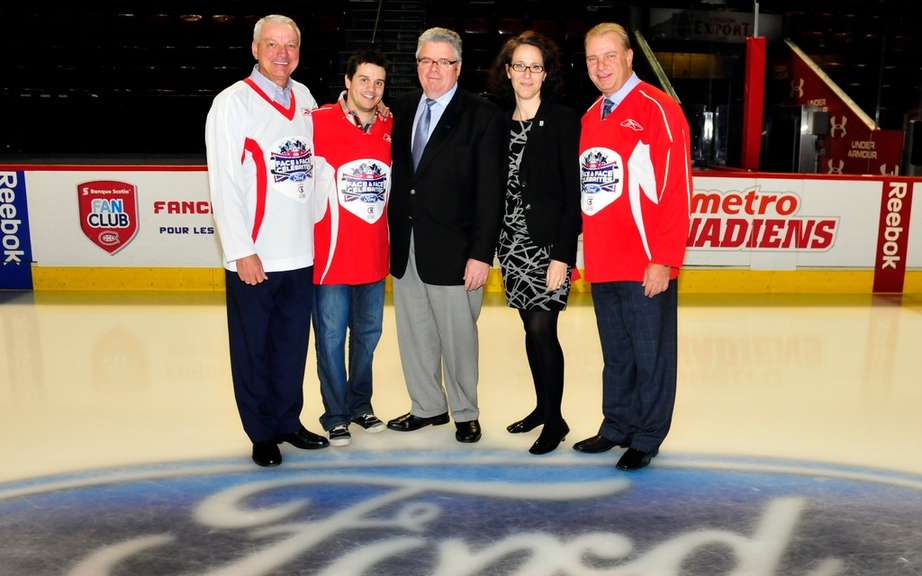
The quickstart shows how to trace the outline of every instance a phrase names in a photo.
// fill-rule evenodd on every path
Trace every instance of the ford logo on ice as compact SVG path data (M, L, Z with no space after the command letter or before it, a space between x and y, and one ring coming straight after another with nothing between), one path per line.
M289 457L282 468L269 471L228 460L101 471L0 485L0 564L3 574L91 576L126 574L193 574L214 575L315 574L327 576L382 574L456 576L480 574L654 576L686 575L817 576L918 573L922 564L922 482L918 476L784 461L664 455L649 469L628 476L614 470L611 458L564 455L538 459L503 451L469 452L351 453Z

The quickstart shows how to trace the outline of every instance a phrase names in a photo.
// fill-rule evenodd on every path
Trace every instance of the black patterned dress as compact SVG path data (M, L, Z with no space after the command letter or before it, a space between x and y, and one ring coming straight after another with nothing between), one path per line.
M514 122L511 131L508 155L508 175L504 218L499 240L498 255L502 268L507 305L516 309L563 310L566 306L570 283L569 266L565 281L559 289L550 293L546 291L546 278L551 246L536 246L528 233L525 212L532 207L525 203L523 194L525 182L519 178L524 152L532 121Z

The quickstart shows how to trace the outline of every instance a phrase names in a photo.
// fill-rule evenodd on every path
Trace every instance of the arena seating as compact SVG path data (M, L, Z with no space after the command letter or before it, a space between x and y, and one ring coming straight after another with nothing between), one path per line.
M478 92L485 90L488 71L503 41L525 29L536 29L556 39L562 48L567 100L578 109L590 103L596 94L584 71L583 34L600 20L614 20L643 31L648 26L650 6L673 7L671 2L634 3L610 0L477 0L461 3L432 0L384 0L379 7L377 0L279 1L262 4L239 0L217 3L195 0L151 4L126 0L112 0L65 7L29 3L7 4L0 9L6 33L1 40L6 57L1 65L5 81L0 89L0 155L157 153L203 155L203 120L216 92L248 73L252 65L249 43L254 22L266 12L284 13L298 20L303 32L302 59L294 78L306 82L321 102L334 98L341 88L344 59L356 48L375 42L393 62L386 98L392 99L417 87L413 53L421 29L439 24L461 32L464 43L463 87ZM914 34L922 8L893 1L821 0L810 3L783 0L762 6L784 16L784 34L813 56L864 110L886 128L901 128L905 114L920 107L920 66L917 60L922 34ZM690 116L702 105L727 105L731 118L738 116L742 93L741 46L655 40L652 49L699 67L704 66L712 72L674 80ZM751 12L751 3L740 0L698 0L694 9Z

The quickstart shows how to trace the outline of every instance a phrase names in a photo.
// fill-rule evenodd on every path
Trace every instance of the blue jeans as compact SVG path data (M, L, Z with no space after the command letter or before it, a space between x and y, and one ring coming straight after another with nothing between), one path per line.
M658 448L669 431L675 401L677 366L677 282L671 279L667 290L651 298L644 296L641 282L614 282L593 284L591 288L604 362L603 377L603 408L604 420L599 433L615 443L628 442L632 448L648 452Z
M384 280L363 285L315 285L313 323L316 339L318 374L325 411L319 421L326 431L340 424L348 424L351 419L366 413L374 413L371 404L373 354L382 333L384 294ZM348 375L345 361L347 328L349 333Z

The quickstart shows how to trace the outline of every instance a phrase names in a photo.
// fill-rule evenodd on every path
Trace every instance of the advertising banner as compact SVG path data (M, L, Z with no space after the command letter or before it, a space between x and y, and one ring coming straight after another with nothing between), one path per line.
M719 177L695 176L691 203L692 220L685 263L692 266L738 266L756 269L790 270L800 267L874 267L877 236L877 218L880 208L882 182L878 180L815 179L760 177Z
M27 203L25 178L23 171L0 171L0 239L2 239L2 251L0 263L0 289L32 289L31 265L32 257L29 214Z
M33 257L38 266L168 267L222 267L222 261L211 214L206 171L202 168L192 171L98 171L89 166L87 170L39 170L25 173L31 193L29 198L33 236Z
M903 133L896 130L880 130L872 120L836 85L818 67L808 56L792 46L791 81L791 96L796 104L815 107L829 114L829 132L825 139L825 147L818 159L820 173L837 174L872 174L877 175L898 174L902 153Z
M835 269L840 268L874 270L876 291L901 291L906 268L922 268L922 231L922 207L916 206L922 185L918 179L894 177L811 176L737 172L696 173L690 202L691 218L685 265L689 268L727 267L757 270ZM0 288L31 288L31 263L47 267L118 267L221 268L222 257L209 202L207 175L204 167L65 167L43 167L24 171L0 171L0 208L3 254Z

